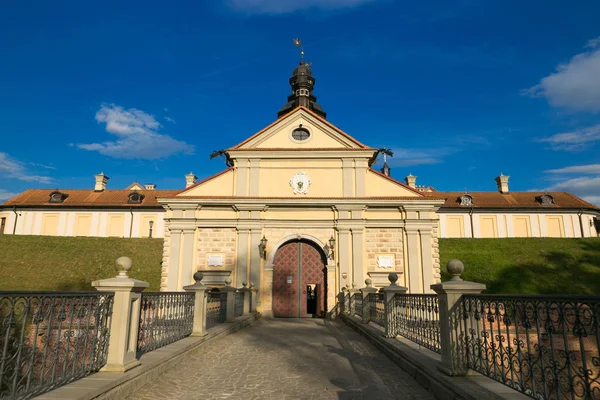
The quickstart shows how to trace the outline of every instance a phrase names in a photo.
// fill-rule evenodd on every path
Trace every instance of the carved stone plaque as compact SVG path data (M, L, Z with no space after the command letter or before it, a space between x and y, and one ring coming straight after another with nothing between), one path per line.
M219 267L223 266L224 262L224 256L220 254L211 254L209 255L208 256L208 266L211 267Z
M378 256L377 259L377 263L378 267L383 268L393 268L394 266L394 257L392 256Z

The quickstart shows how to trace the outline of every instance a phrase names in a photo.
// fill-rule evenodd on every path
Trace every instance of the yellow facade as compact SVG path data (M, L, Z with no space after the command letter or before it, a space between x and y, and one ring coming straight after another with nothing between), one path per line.
M561 216L546 216L546 221L547 237L556 237L560 238L565 236L564 232L563 217Z
M91 236L91 230L92 214L75 214L75 236Z
M531 225L529 216L518 216L514 215L513 218L514 233L514 237L532 237L531 229Z
M124 237L124 215L116 214L110 214L108 217L108 237Z
M446 219L447 229L447 237L452 238L460 238L464 237L464 220L463 216L453 216L449 215Z
M496 216L480 216L480 232L482 238L498 238L498 227L497 220Z
M59 214L53 214L47 213L42 216L42 223L41 234L44 235L56 236L58 231L58 226Z

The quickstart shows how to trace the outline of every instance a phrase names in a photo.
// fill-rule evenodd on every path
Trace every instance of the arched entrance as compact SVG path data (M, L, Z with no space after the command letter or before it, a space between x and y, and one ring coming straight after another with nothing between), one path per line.
M322 315L326 308L326 278L325 257L320 248L310 241L306 240L292 240L279 247L275 255L273 265L273 313L275 317L310 317Z

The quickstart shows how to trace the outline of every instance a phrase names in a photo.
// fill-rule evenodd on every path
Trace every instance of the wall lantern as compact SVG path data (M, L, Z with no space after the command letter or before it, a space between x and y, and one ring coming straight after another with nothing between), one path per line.
M264 237L260 240L260 244L258 246L259 250L259 254L261 258L266 260L266 249L267 243L268 241L264 235L262 236Z
M152 220L150 220L149 223L149 238L152 238L152 233L154 221Z
M329 245L329 251L332 261L334 258L335 240L333 236L333 234L328 241Z

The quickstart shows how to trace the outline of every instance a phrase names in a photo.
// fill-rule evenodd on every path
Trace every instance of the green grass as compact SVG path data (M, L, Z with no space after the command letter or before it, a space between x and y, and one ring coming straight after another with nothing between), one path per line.
M464 279L487 284L487 293L569 294L600 294L600 238L580 239L569 239L531 238L527 239L440 239L440 252L444 281L450 277L444 272L447 261L454 258L462 260L465 265ZM163 239L136 239L0 235L0 290L91 290L91 281L115 276L115 260L123 254L133 259L133 265L130 276L150 283L150 290L159 290L160 281Z
M460 259L465 265L465 271L461 277L465 280L476 281L487 285L486 293L554 294L600 294L600 238L572 239L532 238L524 239L440 239L440 256L443 273L442 280L448 280L449 276L445 271L445 265L451 259Z
M79 237L25 236L0 235L0 290L94 290L90 285L92 281L116 276L115 261L119 256L129 256L133 261L133 267L129 273L131 277L149 282L150 286L148 290L159 290L160 282L163 239L134 239Z

